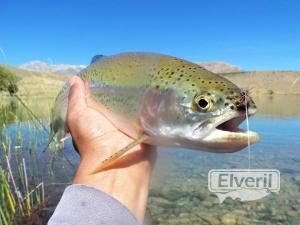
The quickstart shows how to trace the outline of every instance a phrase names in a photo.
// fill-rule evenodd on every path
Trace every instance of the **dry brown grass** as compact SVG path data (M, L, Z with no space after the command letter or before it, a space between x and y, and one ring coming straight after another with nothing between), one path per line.
M300 72L286 71L254 71L252 72L240 73L228 74L224 74L224 76L236 84L241 87L246 88L251 90L252 94L256 95L267 94L271 95L274 94L300 94Z
M67 75L59 75L54 73L48 72L39 72L29 71L21 69L17 69L12 67L6 67L10 70L21 78L21 79L18 83L19 90L18 93L19 96L30 97L30 96L55 98L65 81L66 80L71 76Z

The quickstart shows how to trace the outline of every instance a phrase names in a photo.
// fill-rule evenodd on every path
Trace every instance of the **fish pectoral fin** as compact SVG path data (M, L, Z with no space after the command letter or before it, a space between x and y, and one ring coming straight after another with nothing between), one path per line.
M123 148L119 150L115 153L101 162L100 166L96 169L90 174L94 174L103 170L114 163L123 155L131 149L139 144L143 143L148 137L146 134L144 134L137 139L130 143L126 146Z

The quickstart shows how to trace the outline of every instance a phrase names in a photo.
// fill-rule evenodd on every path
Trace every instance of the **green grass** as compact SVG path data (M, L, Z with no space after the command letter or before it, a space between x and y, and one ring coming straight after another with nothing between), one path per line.
M10 159L6 156L7 165L6 170L0 166L0 191L1 195L0 212L0 224L6 225L13 224L24 224L24 221L29 220L33 213L33 209L42 205L44 201L44 183L42 182L38 183L36 182L29 184L29 179L27 173L26 163L24 157L18 168L16 174L13 174L10 163Z
M19 224L34 224L34 215L39 208L43 208L45 201L45 194L43 176L41 172L43 169L38 157L39 152L38 145L40 137L38 134L46 131L48 127L51 109L55 98L67 77L48 73L41 73L22 70L7 67L11 72L17 74L20 79L17 84L18 86L18 91L16 96L12 96L7 92L2 91L0 95L0 139L1 143L0 150L0 225ZM12 133L7 133L7 128L13 123L16 130ZM34 132L35 136L25 133L29 131ZM29 147L24 148L25 144Z
M44 202L44 184L41 176L38 172L40 168L37 158L37 139L31 138L29 145L29 149L34 149L30 152L25 152L22 147L24 141L21 127L17 124L15 135L15 144L13 144L12 137L8 135L1 135L1 144L0 173L0 225L19 224L26 224L26 221L30 221L33 213L35 209L42 206ZM3 128L7 127L6 123L1 125ZM29 123L25 126L31 126ZM34 129L33 127L29 127L29 129Z

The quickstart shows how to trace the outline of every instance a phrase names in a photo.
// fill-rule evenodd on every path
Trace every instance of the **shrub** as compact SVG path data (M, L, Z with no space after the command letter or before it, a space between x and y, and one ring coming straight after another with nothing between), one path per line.
M3 66L0 66L0 92L5 91L9 92L11 95L16 93L18 91L17 82L18 80L19 82L20 78L8 69Z

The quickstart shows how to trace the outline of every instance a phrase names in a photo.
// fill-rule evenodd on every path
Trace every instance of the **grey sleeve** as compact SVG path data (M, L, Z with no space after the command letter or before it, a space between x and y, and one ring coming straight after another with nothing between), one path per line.
M69 185L65 190L60 201L55 210L52 216L48 222L48 225L140 225L135 216L130 212L128 208L118 201L111 196L97 189L90 187L82 185Z

